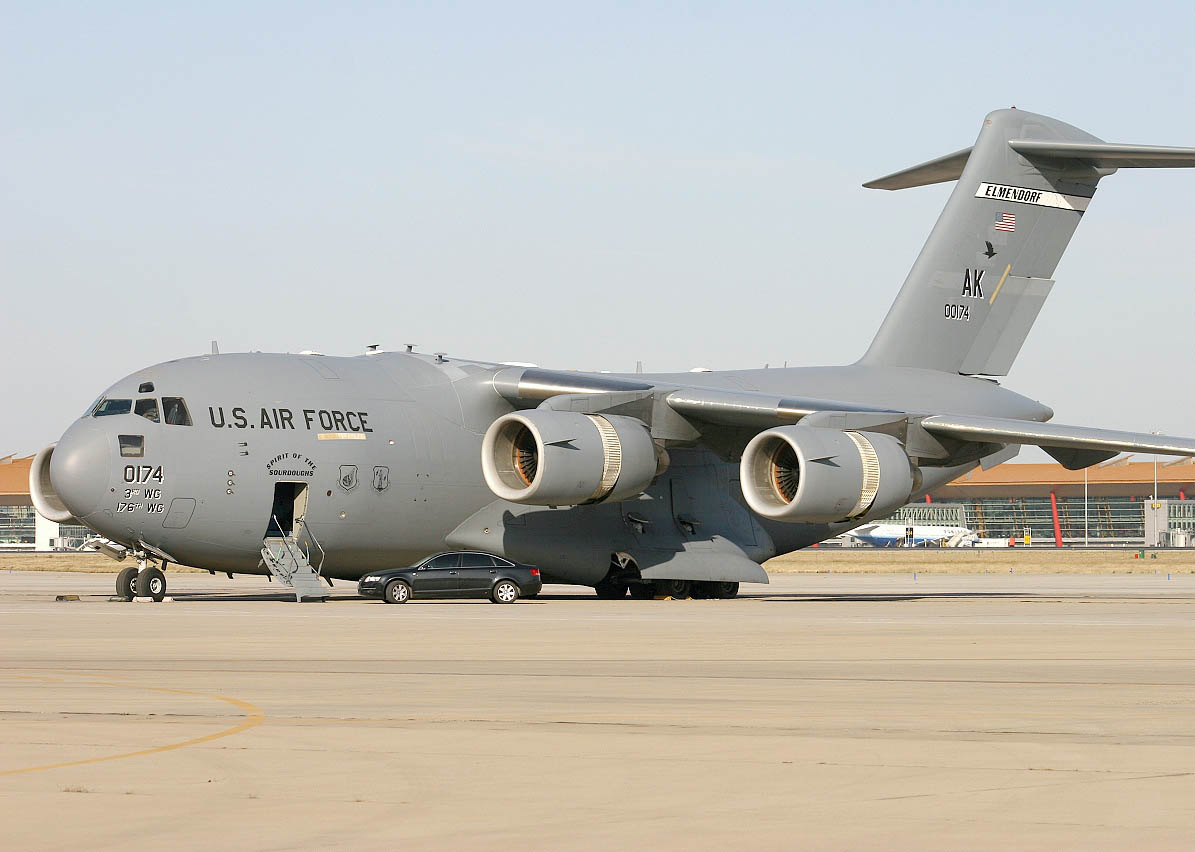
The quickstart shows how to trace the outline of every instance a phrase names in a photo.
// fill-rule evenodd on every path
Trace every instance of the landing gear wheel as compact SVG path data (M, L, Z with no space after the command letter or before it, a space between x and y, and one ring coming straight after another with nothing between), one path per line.
M739 591L739 582L734 582L725 581L723 582L716 582L711 584L714 588L714 594L711 596L722 599L728 599L736 597Z
M693 599L709 599L717 597L714 587L716 584L709 581L693 581L691 584L690 594Z
M510 604L515 602L519 597L520 593L516 584L508 580L502 580L494 587L491 598L492 602L500 604Z
M153 566L145 568L138 572L136 580L136 591L138 597L150 597L156 602L160 602L164 599L166 590L166 580L162 571Z
M599 583L595 586L595 590L599 599L620 599L626 597L628 589L628 584L622 582L606 580Z
M136 594L135 587L136 578L138 574L138 567L130 565L122 569L118 574L116 581L116 597L131 601Z
M655 595L663 597L671 597L675 599L683 599L689 597L690 593L690 582L686 580L657 580L654 584Z
M401 580L394 580L387 584L384 589L384 602L392 604L404 604L411 598L411 588L407 583Z
M630 584L629 589L631 598L639 600L651 600L654 595L654 588L652 582L640 582Z

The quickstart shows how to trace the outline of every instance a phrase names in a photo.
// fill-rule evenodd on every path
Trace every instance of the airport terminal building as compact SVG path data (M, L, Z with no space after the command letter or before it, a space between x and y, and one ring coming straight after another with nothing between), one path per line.
M977 469L929 495L925 501L907 505L892 519L896 522L966 527L987 539L1014 539L1023 546L1027 537L1034 546L1195 546L1195 498L1195 463L1195 459L1160 460L1127 455L1085 470L1069 471L1056 464L1005 464L986 471ZM36 515L29 494L28 478L32 457L0 457L0 549L76 549L92 534L86 527L55 524Z
M1055 463L1037 464L1008 463L985 471L979 468L930 494L926 501L904 507L893 519L907 523L963 526L988 539L1015 539L1020 546L1028 535L1032 544L1052 546L1089 545L1192 546L1195 542L1195 483L1195 459L1159 459L1124 456L1084 470L1070 471Z

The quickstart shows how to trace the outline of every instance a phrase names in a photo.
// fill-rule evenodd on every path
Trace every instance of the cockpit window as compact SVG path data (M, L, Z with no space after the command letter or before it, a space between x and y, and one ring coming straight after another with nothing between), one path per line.
M92 416L98 417L114 415L127 414L132 410L132 399L120 399L104 398L96 406Z
M155 423L159 423L159 410L157 400L153 398L143 398L136 401L134 413L145 418L150 421Z
M192 426L192 421L188 410L183 398L175 397L162 397L162 405L164 413L164 422L169 425Z

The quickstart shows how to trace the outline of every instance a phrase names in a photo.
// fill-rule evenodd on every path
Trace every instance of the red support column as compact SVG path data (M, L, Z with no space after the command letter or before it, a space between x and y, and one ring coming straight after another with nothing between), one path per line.
M932 504L932 499L929 493L926 493L925 498L925 503L928 504Z
M1184 489L1180 489L1179 493L1179 497L1180 501L1184 501L1187 499L1186 494Z
M1062 548L1063 544L1056 496L1055 492L1051 491L1050 495L1055 539L1056 547Z

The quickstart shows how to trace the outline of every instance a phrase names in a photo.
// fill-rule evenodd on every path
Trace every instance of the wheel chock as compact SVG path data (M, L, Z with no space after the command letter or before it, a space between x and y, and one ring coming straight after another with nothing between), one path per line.
M58 595L54 598L56 602L64 602L79 601L80 599L79 595L75 594L64 594L62 595Z

